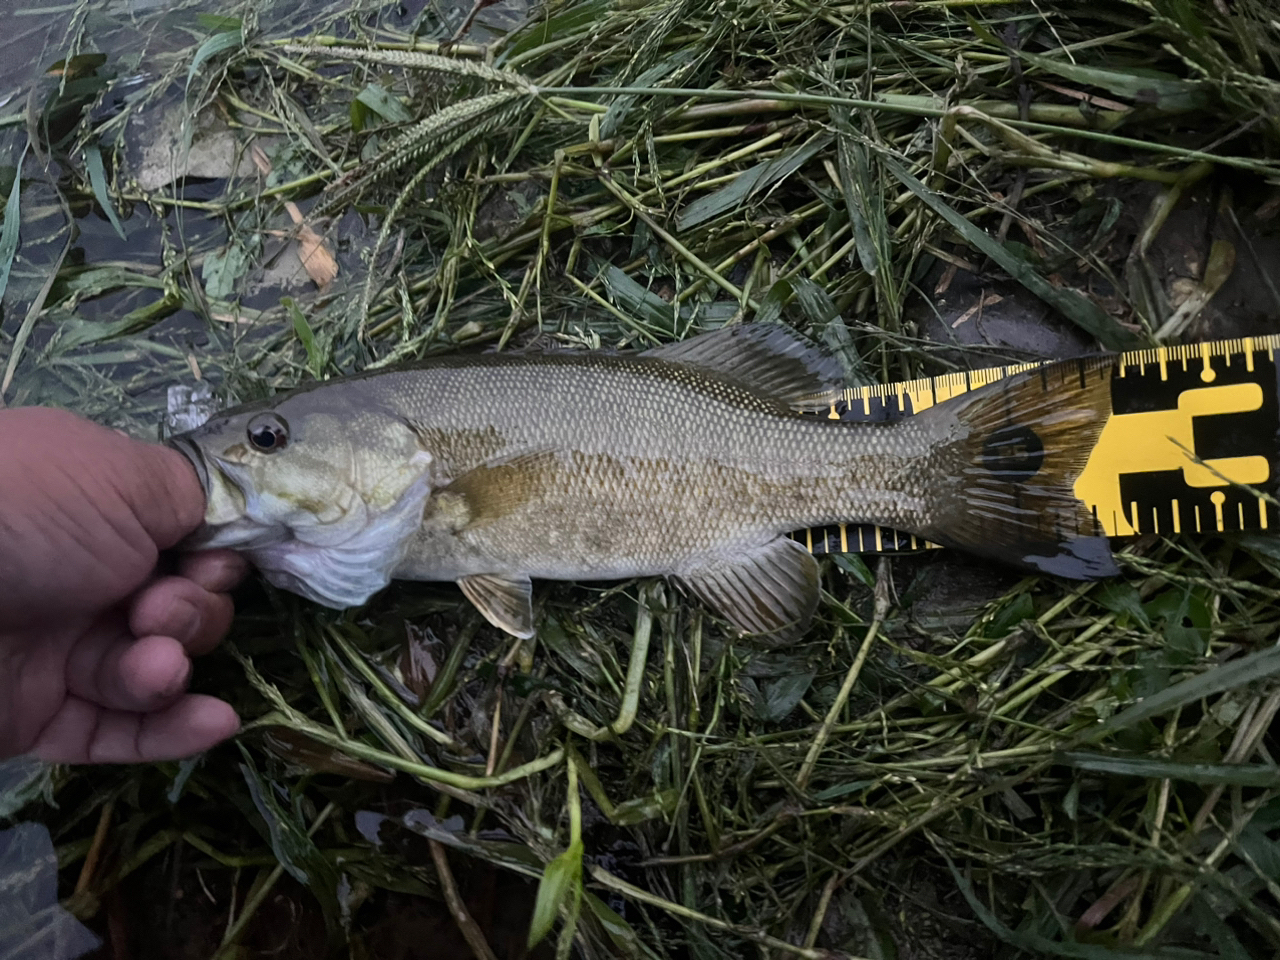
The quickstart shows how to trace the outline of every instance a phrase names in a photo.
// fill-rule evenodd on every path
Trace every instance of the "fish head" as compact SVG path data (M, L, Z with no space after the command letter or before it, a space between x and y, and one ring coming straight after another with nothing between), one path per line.
M430 495L433 459L413 425L382 406L349 402L321 391L305 392L228 409L194 430L172 437L168 443L192 461L207 497L204 523L181 546L191 550L226 548L244 552L273 583L337 608L357 604L386 583L407 542L420 526L423 507Z

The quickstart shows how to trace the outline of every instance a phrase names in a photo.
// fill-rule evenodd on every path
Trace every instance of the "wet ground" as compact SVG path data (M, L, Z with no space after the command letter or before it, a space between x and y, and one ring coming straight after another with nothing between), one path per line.
M166 280L166 266L198 272L226 244L229 223L199 206L225 195L252 166L214 109L201 113L192 146L177 162L176 131L187 114L187 97L201 78L184 76L176 61L235 18L273 36L305 36L320 26L349 34L382 29L428 38L450 37L471 11L470 2L411 0L397 4L319 0L241 4L203 0L174 4L137 0L111 0L90 4L0 4L0 190L7 197L19 162L22 166L20 244L0 306L0 377L14 352L19 353L0 400L13 405L37 403L76 407L96 416L117 410L117 425L132 431L154 429L178 360L204 352L211 337L234 341L239 332L227 324L211 323ZM308 281L292 245L282 242L235 289L236 302L248 315L296 292ZM510 0L479 11L466 39L482 42L519 22L525 0ZM99 151L105 170L127 185L109 213L88 188L85 147ZM337 255L344 266L357 269L369 237L359 217L343 224ZM180 204L158 208L130 201L128 186L168 189ZM149 326L146 336L121 346L110 339L130 315ZM24 317L39 298L55 306L24 331ZM80 277L81 286L69 290L64 279L47 291L44 283L60 261L63 278ZM84 116L103 133L95 145L77 135ZM112 395L110 404L94 404L96 394Z

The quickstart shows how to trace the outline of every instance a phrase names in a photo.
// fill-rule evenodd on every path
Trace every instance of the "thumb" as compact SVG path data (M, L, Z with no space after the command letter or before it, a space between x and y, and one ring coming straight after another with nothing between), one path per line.
M195 468L189 459L177 450L160 444L129 439L130 456L134 463L129 475L132 481L122 485L121 491L139 522L160 550L171 548L198 528L204 517L205 494Z

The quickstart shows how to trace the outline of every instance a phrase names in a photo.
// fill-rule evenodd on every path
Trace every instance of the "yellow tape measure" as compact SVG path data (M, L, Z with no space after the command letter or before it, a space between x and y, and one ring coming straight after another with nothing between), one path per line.
M1111 376L1112 411L1074 489L1109 537L1127 538L1150 533L1161 534L1245 532L1280 529L1280 511L1246 487L1273 484L1280 475L1280 389L1276 359L1280 335L1147 349L1115 355ZM989 383L1045 364L1039 362L992 368L890 384L848 389L826 415L832 419L875 422L907 416ZM791 535L814 553L903 551L938 546L907 534L868 524L842 524L799 531Z

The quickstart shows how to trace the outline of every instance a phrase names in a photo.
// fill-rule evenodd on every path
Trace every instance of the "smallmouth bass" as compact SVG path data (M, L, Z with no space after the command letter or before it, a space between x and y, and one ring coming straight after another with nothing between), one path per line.
M332 608L359 606L394 579L455 582L489 622L518 637L534 634L531 579L600 580L666 575L707 603L738 631L781 642L805 630L819 600L818 563L788 532L833 523L876 523L1031 570L1080 580L1117 574L1109 543L1072 488L1111 411L1109 359L1055 363L998 381L906 418L884 423L847 423L810 415L827 409L843 387L839 364L783 326L751 322L642 352L500 353L449 357L316 383L226 411L169 441L195 464L207 497L206 518L185 547L243 551L269 582Z

